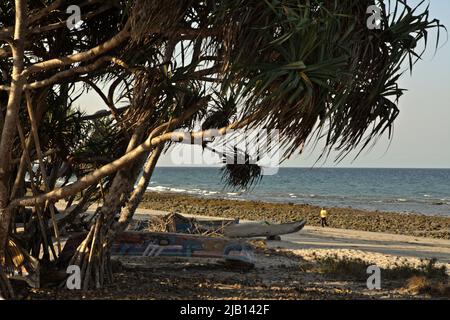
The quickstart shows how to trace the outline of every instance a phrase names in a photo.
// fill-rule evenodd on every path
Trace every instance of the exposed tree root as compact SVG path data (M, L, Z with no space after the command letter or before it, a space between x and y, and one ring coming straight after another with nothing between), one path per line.
M88 290L92 288L100 288L113 281L112 268L111 270L109 247L107 239L104 232L108 230L103 224L104 220L103 215L99 215L95 223L91 227L88 234L81 244L80 244L68 265L75 265L79 266L81 273L81 282L83 290Z

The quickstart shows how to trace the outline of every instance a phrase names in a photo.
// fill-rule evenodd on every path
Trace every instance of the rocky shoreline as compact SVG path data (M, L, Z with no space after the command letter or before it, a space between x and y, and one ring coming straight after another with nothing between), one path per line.
M277 222L287 222L305 218L308 220L308 225L319 226L319 207L305 204L286 204L270 203L259 201L240 201L224 199L204 198L175 193L168 193L150 192L145 194L144 198L140 206L142 208L200 215L213 216L251 220L263 220ZM446 239L450 239L450 217L431 216L418 214L389 213L376 211L372 212L350 208L327 208L329 212L329 221L330 227L365 231L380 232Z

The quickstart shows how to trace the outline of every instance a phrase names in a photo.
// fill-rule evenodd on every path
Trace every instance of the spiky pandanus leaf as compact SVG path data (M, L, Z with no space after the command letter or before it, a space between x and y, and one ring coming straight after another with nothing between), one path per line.
M227 164L221 168L222 174L222 182L227 186L238 190L251 188L251 187L256 185L262 178L261 171L262 173L262 168L257 164L252 164L249 163L245 164Z
M341 151L341 157L359 146L363 149L372 140L386 131L390 132L398 113L397 103L403 92L397 85L404 61L408 58L420 57L423 52L416 50L416 43L427 38L428 29L441 28L439 21L428 19L428 7L418 14L419 9L410 7L405 1L395 1L396 6L403 7L402 15L387 15L388 10L383 4L384 14L382 18L385 28L381 30L369 30L366 25L367 18L366 9L374 2L366 0L324 1L268 0L264 1L227 2L235 22L227 33L230 42L226 58L228 69L225 84L239 84L242 88L243 116L256 113L258 118L252 125L280 130L286 158L300 149L315 130L326 139L327 150L335 148Z
M233 120L237 112L237 105L236 96L232 90L230 95L226 96L216 92L214 97L212 99L213 105L208 111L202 123L202 130L217 129L228 126Z

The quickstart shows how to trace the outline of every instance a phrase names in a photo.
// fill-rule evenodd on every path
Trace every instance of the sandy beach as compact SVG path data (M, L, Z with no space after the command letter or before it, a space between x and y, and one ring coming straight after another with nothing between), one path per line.
M217 219L223 217L234 217L237 212L242 222L263 220L284 221L292 218L295 212L295 218L311 217L307 226L299 232L281 236L281 241L269 241L263 238L248 240L255 249L255 267L250 270L232 268L215 259L152 257L115 257L114 275L117 281L106 288L82 293L51 289L34 289L29 292L29 299L157 299L369 299L447 299L450 295L449 285L450 261L450 241L442 229L448 227L450 223L448 218L413 215L402 216L397 214L366 212L333 208L330 222L333 227L321 228L312 216L316 209L308 206L294 206L287 204L249 203L238 201L196 198L175 194L151 193L146 196L135 216L137 220L145 220L175 211L199 219ZM367 289L367 268L370 264L381 268L382 285L380 290ZM385 229L377 232L363 230L374 228L374 224L366 217L373 214L379 222L382 215ZM415 229L433 237L415 236ZM396 222L403 227L394 229L387 224ZM88 211L93 212L97 206L91 206ZM341 228L350 224L354 229ZM357 222L348 221L354 216ZM342 217L337 216L342 212L346 212ZM413 227L407 225L412 220Z
M450 273L450 240L387 233L335 228L325 228L308 225L299 232L281 236L281 241L265 241L267 248L275 249L293 253L307 259L313 259L334 256L341 258L360 259L368 263L377 265L383 268L390 268L400 263L418 266L425 260L436 259L439 266L445 266ZM152 216L167 215L169 211L140 208L136 213L139 219L148 218ZM215 219L219 216L209 216L183 213L185 216L198 219Z
M268 248L290 251L305 257L317 256L321 257L332 255L361 259L387 268L399 262L407 262L417 266L423 259L436 259L450 270L450 242L444 230L413 230L406 228L410 220L417 224L417 220L421 221L424 226L450 226L450 218L412 215L402 216L398 214L366 212L362 212L355 210L349 210L345 216L338 217L341 208L332 208L333 215L330 220L330 224L351 224L344 219L351 219L353 213L357 220L362 220L359 215L384 215L386 221L398 219L404 220L405 228L394 230L398 232L404 231L405 234L390 233L388 227L384 232L364 231L370 229L374 223L366 219L366 225L356 223L352 226L360 226L362 230L329 227L323 228L318 226L318 220L309 216L313 214L304 213L305 210L315 211L319 209L308 206L298 206L300 213L291 219L298 219L309 218L307 225L300 232L281 236L281 241L265 241ZM135 215L135 219L149 219L154 216L164 216L171 212L178 212L187 217L199 219L212 219L244 217L240 222L253 221L266 221L285 222L285 216L280 214L281 218L274 216L275 209L284 210L287 206L282 204L256 203L215 199L204 199L187 196L166 193L160 194L152 193L147 195ZM271 209L267 211L267 219L260 219L264 217L259 209L254 213L251 208L257 205L266 206ZM229 211L218 209L229 208L231 204L231 212L239 212L235 216ZM94 205L89 208L89 212L93 213L98 206ZM64 206L61 202L57 207L62 210ZM148 207L164 208L166 210L152 209ZM288 205L289 212L293 212L292 206ZM186 208L182 211L178 211L179 207ZM379 217L375 216L375 220L379 222ZM418 236L422 234L428 235L428 237ZM185 202L192 203L188 207ZM247 207L247 211L241 209Z

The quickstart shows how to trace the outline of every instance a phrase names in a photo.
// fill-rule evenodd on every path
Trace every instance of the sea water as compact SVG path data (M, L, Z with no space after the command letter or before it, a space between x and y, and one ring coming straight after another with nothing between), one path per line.
M351 207L357 209L428 214L450 216L450 169L401 169L331 168L280 168L276 175L264 176L260 183L248 190L227 188L221 179L222 175L220 168L210 167L203 168L183 167L157 167L152 178L148 191L184 193L209 198L225 198L239 200L258 200L270 202L304 204L331 207Z

